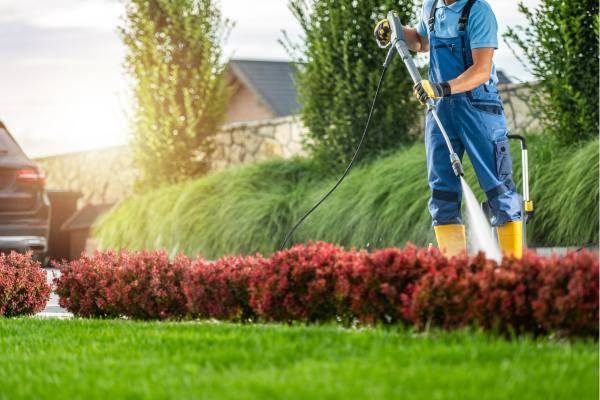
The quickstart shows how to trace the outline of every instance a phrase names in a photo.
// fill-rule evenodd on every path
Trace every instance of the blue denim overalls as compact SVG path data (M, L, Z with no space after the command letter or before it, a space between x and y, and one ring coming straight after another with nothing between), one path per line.
M509 147L504 110L496 86L490 81L468 92L455 94L436 101L437 110L457 154L462 159L465 149L468 154L477 175L479 183L488 198L493 217L491 222L496 226L521 219L521 200L515 189L515 185L512 178L512 163ZM429 184L432 191L429 208L433 221L433 225L461 224L461 182L455 175L450 164L448 150L441 133L432 115L427 113L425 136ZM441 38L435 35L435 15L437 1L434 1L429 20L430 62L429 81L439 83L457 78L473 64L469 37L467 29L470 10L475 0L469 0L465 6L459 21L459 37Z

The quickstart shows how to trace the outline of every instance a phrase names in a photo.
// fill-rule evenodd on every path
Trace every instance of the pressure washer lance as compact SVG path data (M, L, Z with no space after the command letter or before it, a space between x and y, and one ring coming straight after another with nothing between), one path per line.
M389 43L380 43L378 40L378 45L382 48L395 47L398 53L401 57L414 83L415 84L421 81L422 77L413 60L405 39L403 28L400 18L394 11L390 11L387 16L387 20L390 26L391 32L391 39ZM442 134L449 151L451 164L454 172L457 177L464 176L463 168L460 160L457 154L454 150L448 135L438 115L434 101L430 98L427 103L428 111L431 112Z
M410 52L406 43L400 19L393 10L388 13L387 19L391 29L391 40L387 43L383 44L378 42L379 47L384 48L389 48L383 67L363 133L349 164L342 175L330 190L312 207L306 212L290 230L286 235L280 247L280 251L284 248L291 237L296 230L312 212L316 210L339 186L349 173L358 155L367 136L369 127L383 80L387 71L397 52L401 57L414 83L421 81L421 76L411 56ZM450 154L450 160L454 172L457 177L464 176L463 168L459 158L453 148L446 131L438 116L435 104L433 100L429 100L427 104L428 109L432 114L442 133Z

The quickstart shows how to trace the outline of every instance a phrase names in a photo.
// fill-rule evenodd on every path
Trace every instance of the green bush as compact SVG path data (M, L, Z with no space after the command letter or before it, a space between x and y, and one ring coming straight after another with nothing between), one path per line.
M300 114L309 132L305 145L316 159L327 167L347 164L355 150L363 131L387 51L379 49L373 37L373 30L378 20L382 19L389 10L396 9L407 24L414 15L414 1L372 0L291 0L289 4L304 33L301 44L296 44L288 39L284 42L293 58L298 62L295 77L301 107ZM412 82L401 61L396 60L389 69L381 91L379 102L371 123L370 135L361 154L373 156L398 148L402 143L411 142L420 133L413 129L420 116L417 103L412 97Z
M333 178L322 179L314 162L304 159L276 160L223 171L202 178L135 196L123 202L99 223L96 234L104 248L149 249L166 249L173 254L181 251L191 256L201 254L211 259L230 253L251 254L258 252L267 254L277 249L290 226L333 184ZM369 249L404 245L407 240L422 246L434 241L427 205L429 194L426 176L424 147L420 143L369 163L361 165L352 172L334 195L299 228L292 241L324 240L343 245ZM551 151L554 145L545 138L535 136L530 138L531 195L536 205L536 216L528 228L530 245L579 245L598 242L599 191L598 180L598 141L594 140L584 146ZM520 187L520 168L518 144L513 143L516 183ZM471 187L478 188L468 161L465 166ZM479 199L485 198L481 191L476 189Z
M227 95L227 89L220 47L227 33L229 24L223 20L214 0L128 0L125 20L120 32L127 49L125 68L131 77L134 102L132 125L133 136L131 142L134 153L134 161L140 172L137 187L144 189L177 182L205 173L208 169L210 156L213 150L211 139L224 117Z
M535 157L531 162L535 163L531 171L532 197L537 207L535 218L529 227L532 239L541 244L580 245L598 243L599 228L598 224L599 184L599 169L598 140L593 140L587 144L563 148L555 152L555 156L538 161ZM534 148L529 152L535 152Z
M518 26L508 30L505 37L509 44L514 43L523 53L528 66L537 82L533 86L535 93L532 104L541 122L563 144L570 144L598 136L599 106L599 71L598 58L599 54L597 25L599 8L597 0L542 0L534 10L520 3L519 8L528 21L526 27Z

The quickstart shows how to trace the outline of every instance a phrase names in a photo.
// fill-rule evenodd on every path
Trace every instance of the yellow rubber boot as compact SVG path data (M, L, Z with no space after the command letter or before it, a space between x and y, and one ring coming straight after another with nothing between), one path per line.
M461 224L452 224L448 225L439 225L434 227L439 250L447 257L452 257L460 254L466 251L466 243L465 226Z
M518 259L521 259L523 255L523 225L522 221L513 221L497 227L499 243L504 256L513 256Z

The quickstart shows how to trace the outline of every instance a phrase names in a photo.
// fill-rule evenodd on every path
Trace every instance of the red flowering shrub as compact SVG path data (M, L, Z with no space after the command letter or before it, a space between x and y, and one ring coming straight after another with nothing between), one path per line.
M346 251L329 243L317 242L274 253L270 258L230 256L211 263L199 258L193 262L183 255L170 261L165 252L124 253L98 253L58 266L62 274L55 282L62 306L81 317L110 317L125 316L138 319L158 319L191 317L243 321L257 317L267 321L291 321L320 322L333 320L414 324L419 329L430 327L453 329L469 326L506 333L511 332L541 334L554 332L570 335L597 336L599 312L598 280L599 268L597 254L585 253L549 258L527 253L522 260L507 258L499 265L479 255L472 258L464 256L447 259L436 250L424 250L409 246L405 249L384 249L370 254L363 251ZM0 314L11 315L24 312L34 312L44 305L49 295L43 272L30 258L14 254L0 258Z
M187 300L183 290L183 286L191 267L191 259L179 254L171 263L165 251L146 251L146 252L130 254L126 253L121 253L118 267L116 273L116 282L115 287L118 293L118 303L121 314L136 319L157 319L184 318L188 313Z
M599 298L598 289L599 269L598 254L584 252L582 253L571 253L563 257L553 257L545 261L539 281L539 290L537 298L532 301L533 313L538 325L548 332L555 331L570 335L593 336L597 337L599 330Z
M60 298L60 305L77 316L88 317L111 317L126 316L137 319L155 319L180 318L187 315L187 306L182 284L192 263L186 256L178 256L172 263L165 252L118 253L110 252L96 252L91 256L84 255L78 260L56 265L62 275L55 279L56 291Z
M257 267L258 259L251 257L229 256L214 262L207 262L199 256L195 261L183 287L187 302L188 308L192 316L198 318L213 318L221 320L239 320L244 321L254 317L254 312L250 305L249 292L249 282L252 271Z
M51 289L46 280L46 274L39 262L33 260L30 253L22 254L12 252L9 254L0 253L0 315L9 317L34 314L43 310L50 296Z
M92 256L83 255L80 259L69 262L57 263L53 265L60 270L60 276L54 279L54 282L59 299L59 305L77 316L102 318L107 317L116 317L120 315L118 294L115 289L116 281L116 270L120 262L120 255L114 252L95 252Z
M493 263L480 254L471 259L465 256L461 256L450 259L438 258L437 262L419 281L413 291L410 317L416 327L420 329L431 326L447 329L453 329L463 327L472 323L472 317L470 306L478 297L478 288L475 272L482 270L489 263Z
M482 328L488 330L494 330L505 333L510 332L521 333L528 332L537 334L540 330L533 316L532 303L538 294L540 273L542 272L545 259L533 253L526 252L522 260L511 258L505 258L499 267L494 263L488 263L472 277L478 285L476 297L469 306L470 311L469 316Z
M572 253L563 257L544 258L527 252L522 260L505 258L500 266L479 256L472 259L457 258L423 276L413 294L412 319L416 327L434 326L451 329L474 325L486 330L494 330L504 333L508 332L537 334L556 332L572 335L598 336L599 301L598 294L598 256L588 253Z
M352 257L346 257L340 260L336 276L336 291L341 300L340 315L347 319L357 319L364 322L372 323L378 321L389 323L396 322L408 323L410 319L410 311L413 291L417 282L428 270L434 268L441 261L442 257L438 251L419 250L415 246L409 245L403 250L392 248L380 250L370 254L363 252L357 253Z
M260 260L260 266L253 271L250 283L251 297L251 304L258 316L266 320L277 321L289 321L293 320L313 322L333 320L336 316L335 279L335 269L338 259L347 253L340 247L322 242L317 242L306 245L297 245L289 249L274 253L268 260Z

